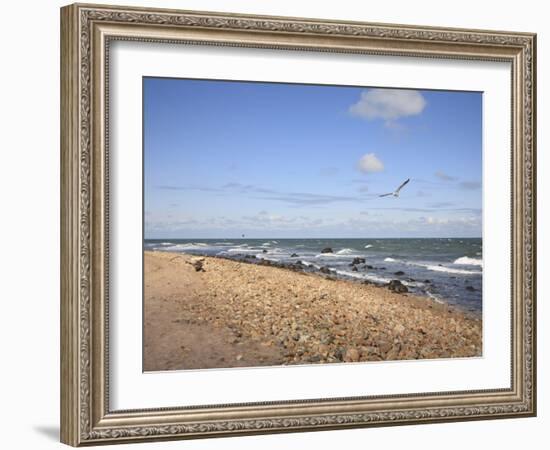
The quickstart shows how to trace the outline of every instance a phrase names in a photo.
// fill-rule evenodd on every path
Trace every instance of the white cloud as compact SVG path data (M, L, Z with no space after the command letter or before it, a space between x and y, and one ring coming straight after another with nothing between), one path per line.
M371 120L379 118L387 121L387 125L392 125L393 121L402 117L418 115L423 111L426 105L426 101L420 92L414 90L394 89L370 89L362 92L358 102L350 106L349 111L352 115L366 119Z
M360 159L358 163L358 168L361 172L366 173L375 172L379 172L384 170L384 165L380 159L373 153L364 154Z

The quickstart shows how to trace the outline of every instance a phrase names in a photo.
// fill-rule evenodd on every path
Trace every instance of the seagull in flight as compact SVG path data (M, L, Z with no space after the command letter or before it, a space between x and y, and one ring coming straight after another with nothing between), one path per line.
M383 197L390 196L399 197L400 190L410 181L410 178L409 178L406 180L393 192L379 195L379 197Z

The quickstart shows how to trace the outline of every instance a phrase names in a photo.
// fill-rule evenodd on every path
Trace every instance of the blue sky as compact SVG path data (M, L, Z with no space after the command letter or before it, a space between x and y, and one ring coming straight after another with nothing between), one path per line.
M152 78L144 78L144 221L146 238L188 238L283 237L480 237L482 197L482 93L287 84ZM378 196L392 191L407 178L411 180L401 191L399 198Z

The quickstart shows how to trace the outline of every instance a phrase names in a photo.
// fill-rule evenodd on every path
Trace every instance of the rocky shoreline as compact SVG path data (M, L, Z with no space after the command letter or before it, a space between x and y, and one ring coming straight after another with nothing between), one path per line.
M481 320L449 306L409 293L399 280L392 280L387 287L338 279L331 271L314 271L300 263L285 264L244 256L241 261L218 257L202 257L179 253L159 252L145 252L144 333L144 370L156 370L374 361L482 356L482 331ZM357 266L365 262L353 261Z
M302 261L299 254L294 253L290 256L297 259L291 262L274 261L266 258L258 257L255 255L237 253L230 256L224 255L206 256L208 255L193 255L200 257L217 258L251 264L273 267L290 270L296 272L302 272L316 274L329 279L340 279L368 285L385 287L394 292L399 293L406 293L410 292L409 286L419 281L425 285L432 285L431 279L416 280L400 270L393 272L386 272L387 275L396 277L388 282L378 282L373 280L365 279L360 280L344 275L338 274L336 270L328 266L315 267ZM357 273L375 270L386 270L386 267L376 267L366 263L366 259L361 257L354 257L349 265L352 272ZM466 310L455 304L452 308L459 308L463 313L476 318L480 318L480 311ZM328 247L321 251L322 254L328 254L333 253L332 248ZM418 291L411 291L416 295L427 297L425 294ZM438 303L443 303L431 295L430 299ZM466 290L476 290L471 286L466 286Z

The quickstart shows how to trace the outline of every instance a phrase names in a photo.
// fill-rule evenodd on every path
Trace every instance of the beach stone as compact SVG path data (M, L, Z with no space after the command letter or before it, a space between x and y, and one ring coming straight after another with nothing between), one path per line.
M399 293L407 293L408 289L401 281L397 280L391 280L387 285L388 289L394 292Z
M378 347L380 351L382 354L386 354L392 347L392 344L389 342L385 340L382 340L378 342Z
M321 249L321 253L333 253L333 252L332 248L328 247Z
M358 350L354 348L349 348L346 352L344 356L344 361L347 362L355 362L359 361L360 354Z
M396 343L386 355L386 359L389 360L393 360L397 358L399 354L401 349L401 345Z
M337 348L334 354L334 358L340 361L342 361L344 357L345 352L344 349L340 348Z
M328 267L324 266L319 269L320 271L321 272L325 274L330 274L332 271Z
M396 324L394 328L394 332L399 335L403 334L404 330L405 332L405 327L401 324Z
M317 347L317 353L324 357L328 356L329 350L330 352L330 348L328 345L324 344L319 344Z

